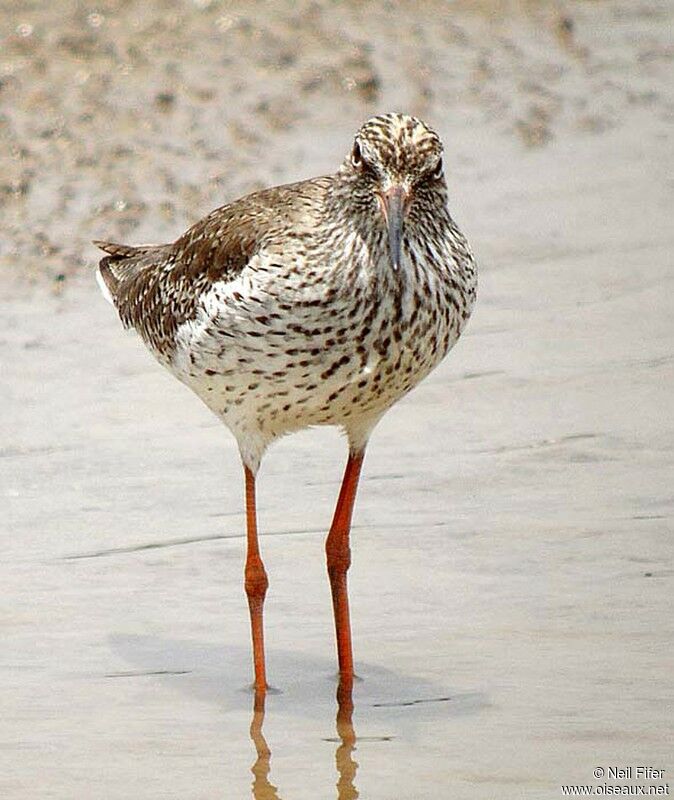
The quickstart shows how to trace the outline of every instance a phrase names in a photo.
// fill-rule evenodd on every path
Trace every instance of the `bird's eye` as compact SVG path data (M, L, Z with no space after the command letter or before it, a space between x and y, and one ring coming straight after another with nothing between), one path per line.
M440 179L443 175L443 162L442 158L440 158L430 174L431 178L436 180Z
M377 175L376 168L367 160L363 154L360 144L356 141L353 146L351 154L351 163L361 176L368 176L369 178L376 179Z

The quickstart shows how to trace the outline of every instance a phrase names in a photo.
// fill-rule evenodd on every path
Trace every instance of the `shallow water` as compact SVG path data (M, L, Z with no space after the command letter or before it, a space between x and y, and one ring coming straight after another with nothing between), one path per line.
M192 395L154 363L134 336L124 334L87 273L74 271L57 291L6 284L0 322L2 549L2 647L0 651L0 796L5 800L82 797L201 800L240 798L411 800L561 797L561 784L596 784L595 767L645 765L672 771L673 564L672 263L671 103L661 87L668 51L657 48L665 6L640 15L619 3L609 28L595 3L576 6L591 53L567 52L557 87L562 110L549 121L553 138L526 150L499 127L496 96L428 101L441 131L451 139L457 213L476 250L482 268L479 304L467 332L443 366L384 418L370 445L355 517L350 585L356 665L353 728L337 719L334 642L323 545L341 475L345 444L333 431L306 431L273 447L258 479L262 549L270 580L265 619L271 692L263 720L253 712L247 605L243 591L242 481L234 442ZM523 96L505 78L539 66L542 49L526 18L508 21L508 38L522 49L518 57L496 36L492 57L511 70L482 75L480 92L510 90L507 120ZM372 56L382 71L381 103L398 98L383 47ZM620 121L592 131L573 126L581 100L589 113ZM657 100L627 103L629 80L657 85ZM69 205L48 222L65 240L74 211ZM330 147L303 131L299 139L310 160ZM463 59L479 55L469 14ZM642 49L632 73L621 60L628 43ZM150 202L137 235L156 224ZM29 208L36 230L40 227L40 204ZM135 165L149 181L152 165ZM426 33L432 52L446 52Z

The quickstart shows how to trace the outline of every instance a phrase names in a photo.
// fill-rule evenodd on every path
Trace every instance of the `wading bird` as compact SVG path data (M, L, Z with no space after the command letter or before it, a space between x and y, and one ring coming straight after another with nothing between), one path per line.
M357 131L351 151L335 174L256 192L213 211L171 244L134 246L95 242L107 255L99 262L98 281L126 327L135 328L156 358L204 401L236 437L244 468L247 535L245 582L251 621L256 692L263 693L267 687L263 635L263 605L268 583L259 547L256 517L255 482L262 455L275 438L314 425L339 426L348 437L349 453L341 489L326 543L327 566L332 594L341 685L348 690L354 680L347 583L350 554L349 537L354 502L368 437L384 413L436 367L459 337L472 311L476 293L476 269L471 250L449 213L441 141L435 132L415 117L392 113L371 118Z

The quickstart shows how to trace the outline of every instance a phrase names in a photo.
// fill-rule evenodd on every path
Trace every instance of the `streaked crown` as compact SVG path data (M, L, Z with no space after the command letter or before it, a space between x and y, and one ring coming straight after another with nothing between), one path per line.
M352 159L360 154L365 162L377 173L380 179L386 177L395 180L415 178L438 167L442 154L442 144L438 135L422 121L412 116L396 113L387 113L369 119L356 134Z

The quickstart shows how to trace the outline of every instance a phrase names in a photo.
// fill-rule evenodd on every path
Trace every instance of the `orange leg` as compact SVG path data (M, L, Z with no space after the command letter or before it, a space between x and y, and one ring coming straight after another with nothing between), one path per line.
M265 694L267 687L265 665L263 619L263 606L268 584L268 580L260 554L258 542L255 493L255 477L248 467L244 467L245 479L246 512L247 528L247 549L245 571L245 589L248 600L250 614L255 677L255 688L256 696Z
M349 540L353 508L362 464L364 457L364 450L349 455L331 527L326 542L327 569L331 586L337 643L340 678L340 685L343 692L350 693L353 682L353 661L347 583L347 573L351 559Z

